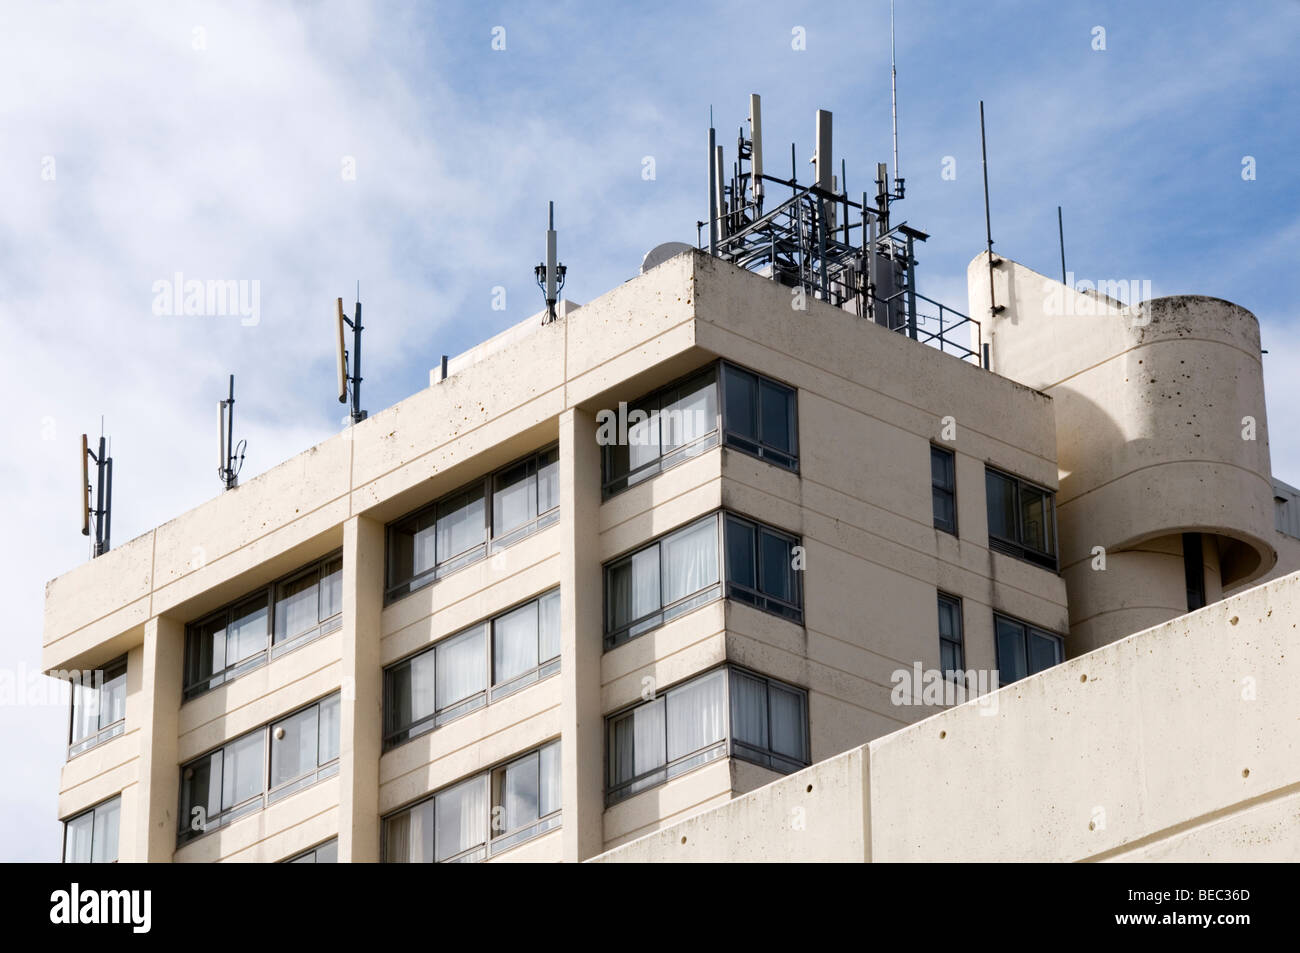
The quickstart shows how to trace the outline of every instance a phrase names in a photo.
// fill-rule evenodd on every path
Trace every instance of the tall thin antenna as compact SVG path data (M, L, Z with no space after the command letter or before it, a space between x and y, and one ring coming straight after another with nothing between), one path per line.
M897 108L895 44L894 31L894 0L891 0L890 7L891 74L891 98L893 149L893 175L897 191L897 197L901 199L904 191L903 180L899 170L898 147L898 131Z
M242 440L236 445L233 440L234 378L232 373L229 378L229 398L219 401L219 437L220 459L218 474L226 490L236 488L238 475L242 468L246 441Z
M1001 261L995 261L993 254L993 241L991 237L991 226L988 183L988 173L984 113L984 105L981 99L980 104L980 123L986 221L986 232L987 250L989 258L990 314L995 315L1004 310L1004 306L996 305L993 280L993 268Z
M1058 205L1058 229L1060 245L1062 284L1066 283L1067 279L1063 233L1063 222L1061 206Z

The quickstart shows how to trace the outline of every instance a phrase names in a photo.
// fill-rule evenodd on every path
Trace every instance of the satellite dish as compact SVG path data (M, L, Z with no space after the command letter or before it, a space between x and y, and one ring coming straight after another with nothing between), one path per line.
M680 254L694 250L694 246L687 243L676 241L671 241L659 244L646 253L640 267L640 273L644 274L660 264Z

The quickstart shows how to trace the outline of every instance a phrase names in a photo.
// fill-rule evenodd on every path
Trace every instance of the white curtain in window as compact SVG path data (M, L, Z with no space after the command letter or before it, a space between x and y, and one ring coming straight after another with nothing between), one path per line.
M665 454L675 448L691 442L717 429L716 383L711 380L696 386L694 390L681 395L665 412L663 424L663 445Z
M552 450L539 457L539 467L537 479L537 512L542 515L559 505L559 473L558 450Z
M72 680L72 739L74 743L83 740L96 731L99 723L99 710L101 697L96 686L96 678L94 672L88 671L83 674L83 678Z
M651 462L660 456L660 418L657 407L648 407L639 412L635 408L628 412L629 424L627 431L630 469L635 470L642 466ZM643 413L649 415L643 420L639 419Z
M502 795L504 812L503 825L499 833L509 832L534 822L539 818L539 753L533 753L511 763L504 769L503 790Z
M124 670L118 669L119 674L105 682L100 695L100 708L99 727L103 728L123 719L125 715L126 683L126 675Z
M559 656L561 652L561 637L560 594L558 590L540 597L538 609L538 652L539 662L544 663Z
M91 861L95 863L108 863L117 862L118 856L120 806L120 797L115 797L94 809L94 822L93 843Z
M318 760L319 764L325 764L339 757L340 731L340 696L336 694L320 702L319 725L319 747Z
M610 595L614 627L621 627L660 608L660 594L659 547L655 545L634 555L630 560L610 572Z
M669 692L666 697L667 757L670 762L722 740L724 736L723 685L723 672L718 671Z
M436 703L439 711L485 689L485 626L479 626L470 631L440 643L436 650Z
M317 759L318 737L318 709L314 706L271 726L271 786L274 787L315 770ZM284 737L276 737L282 731Z
M771 750L777 753L796 760L807 760L806 739L806 699L802 693L789 691L777 685L771 685L769 695L771 718Z
M732 704L732 736L736 740L763 750L768 748L767 711L767 684L761 680L733 671L730 675L730 689Z
M487 780L485 776L479 776L441 793L435 799L436 827L436 859L441 861L486 842L488 818L487 791Z
M319 620L319 605L318 582L316 574L312 574L279 586L275 610L274 642L278 643L294 637L315 626Z
M265 596L254 603L247 603L235 610L233 619L227 629L226 664L232 665L266 648L268 615Z
M664 538L661 544L664 580L663 595L665 604L670 604L686 596L711 586L718 582L718 533L716 517L710 517L690 527Z
M413 538L413 561L412 572L413 576L418 576L434 567L435 563L435 550L436 526L432 523L417 531Z
M437 527L437 559L441 563L484 542L485 528L483 492L481 488L477 488L439 507Z
M90 811L65 823L64 861L74 863L89 863L92 859L92 844L94 820L94 812Z
M435 713L435 652L428 651L411 660L409 668L409 687L410 695L409 704L410 718L407 724L413 724Z
M232 742L224 748L222 784L222 809L229 808L259 794L263 790L264 782L263 740L265 728Z
M497 618L493 623L494 682L499 684L535 668L538 664L538 603L534 601Z
M498 477L492 503L493 507L493 535L498 538L536 517L536 481L531 461L519 465Z
M543 747L539 753L539 816L547 816L561 807L561 780L560 743L556 742Z
M665 764L665 747L664 699L660 698L637 708L629 715L615 723L614 753L614 784L622 783Z
M335 560L326 564L322 570L322 577L320 587L320 619L324 620L338 614L342 611L342 560Z

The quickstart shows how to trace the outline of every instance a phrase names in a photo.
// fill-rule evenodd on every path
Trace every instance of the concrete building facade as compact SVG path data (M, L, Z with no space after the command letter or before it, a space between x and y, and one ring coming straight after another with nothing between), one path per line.
M1155 301L1150 325L1134 333L1120 318L1068 348L1035 300L1034 274L1004 261L998 299L1019 302L989 323L993 373L817 300L793 308L789 288L696 251L677 256L546 325L535 317L453 360L421 391L270 471L48 583L42 665L51 676L79 679L59 797L67 858L136 861L578 861L592 858L925 719L955 700L922 692L914 673L994 673L1011 682L1190 611L1196 565L1202 605L1300 563L1300 544L1273 494L1254 317L1212 298ZM1206 416L1210 404L1225 419L1255 418L1255 440L1216 420L1189 443L1183 410ZM1135 360L1160 364L1151 384L1133 385ZM1105 547L1107 569L1089 569L1093 546ZM971 298L989 293L974 263ZM1201 539L1199 562L1183 545Z

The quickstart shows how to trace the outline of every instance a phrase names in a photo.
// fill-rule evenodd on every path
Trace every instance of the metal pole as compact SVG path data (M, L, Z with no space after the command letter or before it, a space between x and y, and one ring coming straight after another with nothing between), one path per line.
M717 221L718 211L717 207L715 151L716 147L716 135L715 130L711 124L708 135L708 161L709 173L708 177L709 195L709 254L716 257L718 232Z
M914 254L914 244L912 234L906 234L907 272L907 305L908 311L907 324L909 337L914 340L918 339L916 312L915 269Z
M361 347L362 319L362 304L357 300L355 313L356 315L353 330L354 334L353 367L354 374L353 380L352 411L352 418L354 423L358 423L365 418L360 408L361 378Z
M985 136L984 103L980 100L980 122L986 223L986 237L989 260L990 306L991 315L996 315L1001 309L997 306L994 293L993 276L994 262L993 258L989 199L986 141Z
M234 394L233 373L229 379L229 391L227 421L227 459L225 463L225 484L227 489L232 488L234 484L233 461L233 406L235 401Z
M105 477L106 443L105 438L101 435L98 445L98 454L96 458L97 468L97 493L95 543L95 556L101 555L104 550L104 519Z
M106 477L107 481L106 502L104 517L104 534L102 548L102 552L107 552L111 546L111 509L112 487L112 461L110 457L106 462Z
M1061 263L1062 283L1066 283L1066 275L1067 277L1064 247L1062 208L1058 205L1058 230L1060 242Z

